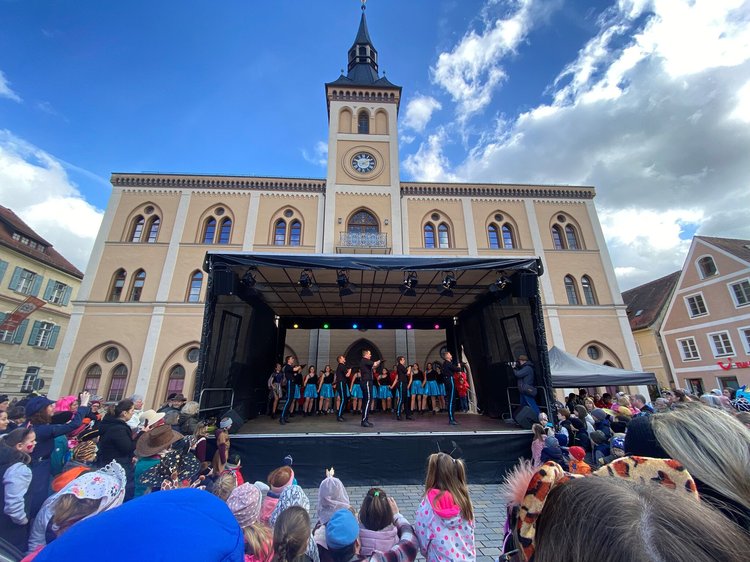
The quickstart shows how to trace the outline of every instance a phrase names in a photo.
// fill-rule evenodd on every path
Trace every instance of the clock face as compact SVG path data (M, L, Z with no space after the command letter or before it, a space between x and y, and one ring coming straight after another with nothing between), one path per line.
M354 170L360 173L366 174L371 172L375 169L376 161L374 157L370 154L366 152L361 152L354 155L352 159L351 164Z

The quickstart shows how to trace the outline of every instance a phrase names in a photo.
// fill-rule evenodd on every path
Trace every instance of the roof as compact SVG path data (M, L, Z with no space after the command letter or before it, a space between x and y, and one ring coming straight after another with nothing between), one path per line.
M362 13L360 23L356 37L353 45L360 44L372 44L369 34L367 26L366 21L365 11L363 9Z
M385 76L378 78L370 66L363 64L357 64L347 76L341 74L335 81L325 84L328 86L364 86L378 88L388 88L401 89L401 87L390 82Z
M41 263L69 274L79 279L83 279L83 273L54 249L52 245L31 228L10 209L0 205L0 244ZM35 248L24 242L13 238L14 232L38 244Z
M626 307L631 330L637 330L649 327L658 319L660 313L667 304L682 272L678 270L666 276L631 289L622 293L622 297Z
M750 240L737 239L702 236L697 236L695 237L721 249L747 262L750 262Z
M657 380L653 372L647 372L633 371L597 364L584 360L553 346L548 351L549 362L553 388L579 388L624 385L642 385L657 384Z

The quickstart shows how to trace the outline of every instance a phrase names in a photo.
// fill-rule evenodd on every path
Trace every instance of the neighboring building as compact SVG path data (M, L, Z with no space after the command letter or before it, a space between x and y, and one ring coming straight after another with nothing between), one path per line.
M65 339L51 394L86 389L113 400L137 391L151 404L159 403L171 391L193 392L207 281L201 268L206 250L282 253L381 253L452 256L539 256L546 270L541 282L548 342L583 357L625 368L641 368L593 200L595 188L586 186L401 182L399 164L398 113L403 91L378 73L378 54L371 42L363 13L355 42L348 52L348 73L325 85L329 123L327 176L323 179L312 179L178 174L114 173L112 179L113 190L73 316L75 332ZM297 356L301 363L334 364L337 354L353 354L364 345L373 347L390 363L400 353L421 364L437 359L445 340L445 331L288 330L286 352Z
M0 394L21 395L29 392L43 380L47 388L50 384L63 336L67 330L72 309L71 300L77 294L83 274L54 249L52 245L30 228L10 209L0 206L0 345ZM41 299L40 306L18 324L15 329L7 329L6 318L31 296Z
M661 330L667 308L681 272L677 271L664 277L639 286L622 293L622 297L626 307L631 330L633 334L643 370L656 374L659 388L668 388L672 386L672 375L666 354L661 341Z
M662 329L662 341L668 357L676 386L691 389L694 393L701 394L714 388L737 387L750 383L750 240L743 240L697 236L693 240L665 318Z

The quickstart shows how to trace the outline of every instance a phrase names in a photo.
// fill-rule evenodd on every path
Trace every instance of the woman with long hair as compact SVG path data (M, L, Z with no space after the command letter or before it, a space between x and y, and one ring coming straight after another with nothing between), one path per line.
M303 381L304 389L304 403L303 414L306 416L311 416L313 412L318 396L318 377L316 372L316 368L314 365L310 365Z
M127 476L127 481L125 501L132 499L135 491L134 480L134 458L136 443L132 436L132 431L127 424L134 412L134 402L128 398L119 402L111 408L109 413L99 424L100 434L98 458L99 466L105 466L115 459L123 468Z
M18 428L7 434L0 442L0 537L8 542L22 552L26 552L30 515L27 508L27 498L32 480L32 472L29 466L36 443L36 436L33 428Z
M323 371L320 373L318 387L319 402L318 407L318 414L322 413L326 415L331 412L332 400L334 396L333 384L334 378L334 373L332 370L330 365L326 365Z

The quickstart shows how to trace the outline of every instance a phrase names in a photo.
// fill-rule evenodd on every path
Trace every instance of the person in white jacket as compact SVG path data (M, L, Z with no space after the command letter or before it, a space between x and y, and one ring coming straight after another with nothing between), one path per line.
M0 447L0 536L18 549L22 553L26 551L28 532L28 513L26 497L28 493L32 478L32 472L28 465L31 461L31 455L36 445L36 434L32 428L18 428L7 434L2 440Z

